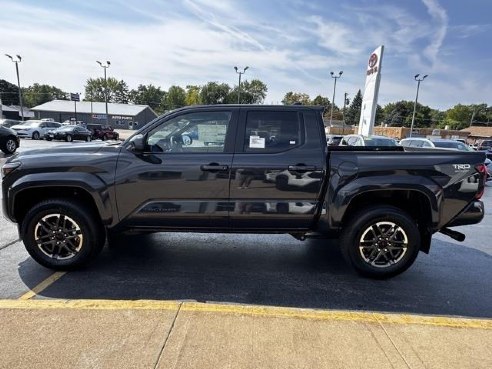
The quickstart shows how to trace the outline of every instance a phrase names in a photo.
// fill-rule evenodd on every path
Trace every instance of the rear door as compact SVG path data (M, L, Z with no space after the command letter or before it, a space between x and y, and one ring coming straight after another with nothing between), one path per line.
M326 138L322 134L316 111L307 109L278 109L266 108L241 108L236 145L236 151L232 165L230 194L232 207L231 220L234 229L301 230L308 229L312 224L317 207L325 171L326 153Z
M144 152L133 152L127 149L123 149L117 164L116 179L116 191L119 216L127 226L157 229L175 228L194 229L213 228L217 230L229 230L229 184L238 109L223 107L180 112L165 118L159 124L149 127L150 131L146 132L146 148ZM190 132L195 132L194 139L185 143L184 136L189 136Z

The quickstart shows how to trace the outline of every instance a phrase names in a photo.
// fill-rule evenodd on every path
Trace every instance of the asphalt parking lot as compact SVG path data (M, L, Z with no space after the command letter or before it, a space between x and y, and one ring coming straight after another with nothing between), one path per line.
M443 235L434 236L430 254L420 254L415 264L407 272L390 280L382 281L361 278L345 265L335 241L316 240L300 241L286 235L238 235L170 233L130 237L116 247L106 247L96 262L82 270L68 273L55 273L39 265L30 258L18 238L15 226L3 218L0 222L0 300L26 300L87 301L124 301L147 300L170 303L185 302L239 306L248 305L277 308L336 310L344 312L414 314L426 316L462 317L488 320L492 318L492 245L490 237L492 222L492 188L489 184L482 199L486 204L486 217L482 223L460 229L468 238L461 244ZM65 143L26 140L21 141L21 150L65 144ZM5 163L5 157L0 153L0 164Z

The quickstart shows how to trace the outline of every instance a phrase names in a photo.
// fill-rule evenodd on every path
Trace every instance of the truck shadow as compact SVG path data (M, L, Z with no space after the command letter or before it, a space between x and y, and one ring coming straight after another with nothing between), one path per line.
M492 256L472 248L434 239L430 255L420 254L416 262L406 273L389 280L371 280L360 277L345 264L335 241L321 240L310 240L303 243L285 235L264 236L257 235L193 234L176 233L129 237L117 247L106 248L95 263L83 270L69 273L40 293L42 297L65 299L142 299L165 300L195 300L201 302L220 302L307 308L379 311L492 318L492 293ZM32 288L33 275L44 269L29 259L19 264L19 273L25 284Z

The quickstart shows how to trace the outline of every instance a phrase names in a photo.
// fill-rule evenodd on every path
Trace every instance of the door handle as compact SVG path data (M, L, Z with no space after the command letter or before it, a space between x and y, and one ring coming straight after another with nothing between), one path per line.
M201 167L200 167L202 171L208 171L212 172L221 171L225 171L229 169L229 166L227 165L220 165L217 163L210 163L212 164L205 165L201 165Z
M317 169L317 167L316 166L298 165L289 165L288 167L288 171L295 172L301 172L316 171Z

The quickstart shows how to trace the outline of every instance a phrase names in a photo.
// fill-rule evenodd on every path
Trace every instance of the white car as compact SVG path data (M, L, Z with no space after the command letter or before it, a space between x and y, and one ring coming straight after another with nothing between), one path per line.
M36 140L43 138L48 131L53 130L60 127L62 125L58 122L35 120L30 120L21 124L15 125L10 128L16 131L19 137L24 138L30 138Z
M395 140L391 138L385 136L381 136L375 135L366 136L355 134L351 134L343 137L339 145L342 146L388 146L392 147L393 146L398 146Z
M460 141L456 140L448 139L430 139L414 137L415 138L408 138L400 140L400 145L406 147L436 148L451 150L466 151L475 151L464 143Z

